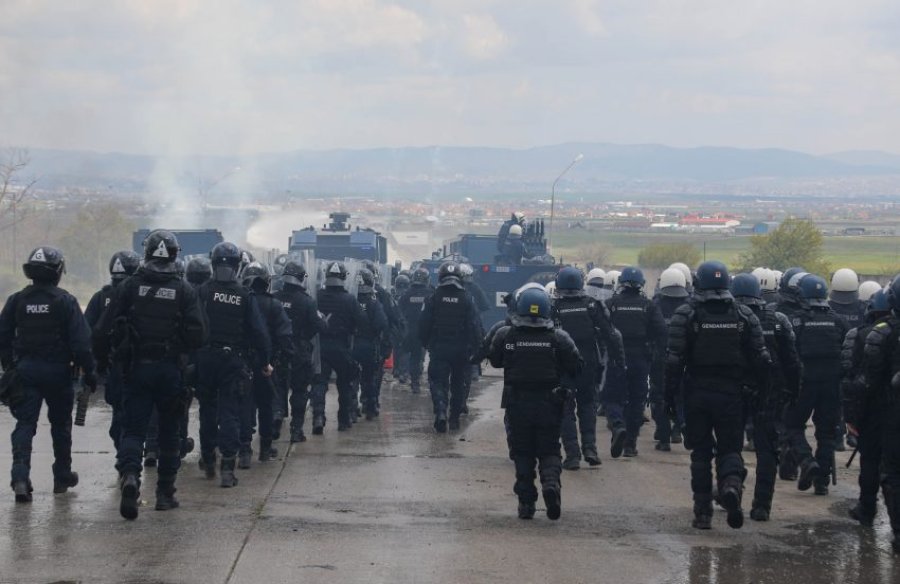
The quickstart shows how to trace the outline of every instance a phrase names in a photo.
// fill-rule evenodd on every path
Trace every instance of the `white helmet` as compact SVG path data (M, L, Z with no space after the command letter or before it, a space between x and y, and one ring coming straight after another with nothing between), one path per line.
M509 228L508 236L512 238L521 238L523 231L521 225L514 225Z
M683 273L678 268L668 268L661 273L659 282L659 286L661 289L673 286L686 287L686 279Z
M774 277L776 289L780 286L781 281L783 274L783 272L779 270L772 270Z
M762 267L758 267L753 269L751 273L757 280L761 287L763 284L763 280L766 278L768 270Z
M760 287L763 292L772 292L778 289L779 278L773 270L767 269L764 268L765 274L760 280Z
M836 271L832 277L831 284L832 291L847 292L856 292L859 288L859 279L857 273L851 269L847 268L843 268Z
M474 272L474 270L471 264L465 263L461 263L459 266L459 270L461 277L466 278L472 276Z
M611 270L606 273L606 277L604 281L604 287L615 290L618 283L618 279L621 274L621 272L617 270Z
M593 268L588 274L586 279L586 283L597 283L602 284L606 277L606 273L600 268ZM599 280L599 282L596 281Z
M869 280L859 285L858 294L859 300L867 303L876 292L882 289L882 286L877 282Z
M690 267L685 264L681 262L675 262L668 267L673 268L678 270L684 275L686 284L685 285L692 283L693 276Z
M548 295L552 298L556 297L556 281L549 281L544 287Z
M514 297L517 301L519 297L524 291L531 289L545 289L545 287L538 283L534 282L530 282L525 284L519 288L514 292Z
M525 221L525 216L523 212L519 211L513 213L513 217L517 222L521 224Z

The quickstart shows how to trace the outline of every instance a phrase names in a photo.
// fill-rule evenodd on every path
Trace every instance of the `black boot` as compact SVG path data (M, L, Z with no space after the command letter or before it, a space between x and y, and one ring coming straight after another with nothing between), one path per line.
M313 435L323 435L326 420L324 414L314 414L312 424L313 428L312 431Z
M677 425L673 427L671 434L670 441L671 444L679 444L683 442L682 432L680 426Z
M53 494L59 494L66 493L68 489L77 486L79 479L78 473L70 471L66 476L54 477L54 481Z
M580 455L567 455L562 464L563 469L572 471L580 469Z
M278 453L277 449L273 447L271 441L261 441L260 446L260 450L258 458L259 462L267 462L277 457Z
M829 479L827 476L823 480L820 476L814 483L814 494L820 496L825 496L829 494Z
M752 507L750 513L750 518L755 521L762 522L768 521L770 516L771 501L762 501L754 499L752 503Z
M666 442L660 441L656 443L655 448L658 451L666 452L670 452L671 451L671 447L669 442Z
M123 476L121 484L120 514L124 519L133 520L137 518L138 514L140 491L140 482L137 476L131 472Z
M11 485L14 492L15 500L18 503L28 503L32 502L33 498L32 494L33 490L30 480L22 480L18 481L14 481Z
M627 440L623 450L623 456L627 458L636 457L638 453L636 446L636 440L632 439Z
M712 495L702 495L694 494L694 518L692 524L695 529L707 530L711 529L711 524L713 512L712 499Z
M293 443L306 442L306 437L302 428L302 427L295 426L291 425L290 442Z
M518 507L518 516L520 519L529 520L533 518L535 514L535 506L534 502L524 502L520 501Z
M159 483L156 490L156 501L155 510L164 511L174 509L179 507L179 501L174 497L176 490L174 486L174 480L170 479Z
M548 518L552 520L558 520L561 515L561 499L559 487L546 487L542 489L542 494L546 507L546 513Z
M146 450L144 458L144 467L151 468L157 466L158 457L158 453L154 450Z
M735 529L742 528L744 521L744 514L741 505L743 487L741 479L736 476L732 475L725 478L719 491L719 501L722 506L727 512L727 522L729 526Z
M447 413L442 409L436 414L434 424L434 429L439 433L447 433Z
M201 454L201 457L199 461L199 468L204 471L206 479L214 479L216 475L216 455L214 451L213 453L206 455Z
M187 454L191 453L195 448L195 440L191 437L187 437L182 440L180 455L181 460L185 458Z
M280 439L280 434L284 420L283 415L279 414L273 418L272 435L272 440L275 441Z
M251 468L252 454L253 454L252 449L248 448L240 450L238 458L238 468L246 470Z
M234 473L235 467L235 457L227 458L222 457L220 471L221 478L220 483L221 488L230 488L235 486L238 484L238 480Z
M850 517L857 521L861 526L868 527L873 527L876 511L864 506L858 501L855 506L850 509L848 513Z
M582 451L584 460L591 466L598 466L602 464L602 462L599 457L599 455L595 446L583 446Z
M798 489L801 491L806 491L810 489L814 482L820 475L820 467L814 459L810 458L802 462L798 482Z
M626 429L620 426L612 429L610 452L612 458L618 458L622 455L627 437Z

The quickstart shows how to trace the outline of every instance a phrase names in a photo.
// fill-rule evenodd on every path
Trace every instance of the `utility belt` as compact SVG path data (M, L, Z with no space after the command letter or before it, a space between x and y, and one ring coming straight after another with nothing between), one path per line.
M144 364L165 361L176 361L179 353L170 343L143 343L136 346L134 356L134 362Z
M249 351L243 347L236 347L228 344L212 342L208 345L211 349L235 356L245 361L249 356Z

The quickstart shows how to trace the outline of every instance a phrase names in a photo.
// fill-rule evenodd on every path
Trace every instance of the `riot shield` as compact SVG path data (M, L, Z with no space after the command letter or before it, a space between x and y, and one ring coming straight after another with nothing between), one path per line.
M392 290L393 277L392 266L388 264L378 264L379 275L376 281L382 287L389 292Z
M346 290L355 298L357 297L359 284L359 271L365 267L360 260L349 258L345 258L344 262L343 262L347 271L347 277L345 283Z

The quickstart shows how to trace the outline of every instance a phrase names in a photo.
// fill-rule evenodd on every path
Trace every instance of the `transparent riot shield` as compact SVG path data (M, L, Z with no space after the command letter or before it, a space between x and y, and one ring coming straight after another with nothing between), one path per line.
M357 297L359 285L359 271L364 268L364 266L361 261L350 258L345 258L344 262L343 262L347 271L347 277L345 281L345 287L350 294L355 298Z
M382 287L389 292L392 290L392 283L393 277L392 266L388 264L378 264L379 275L376 281Z

